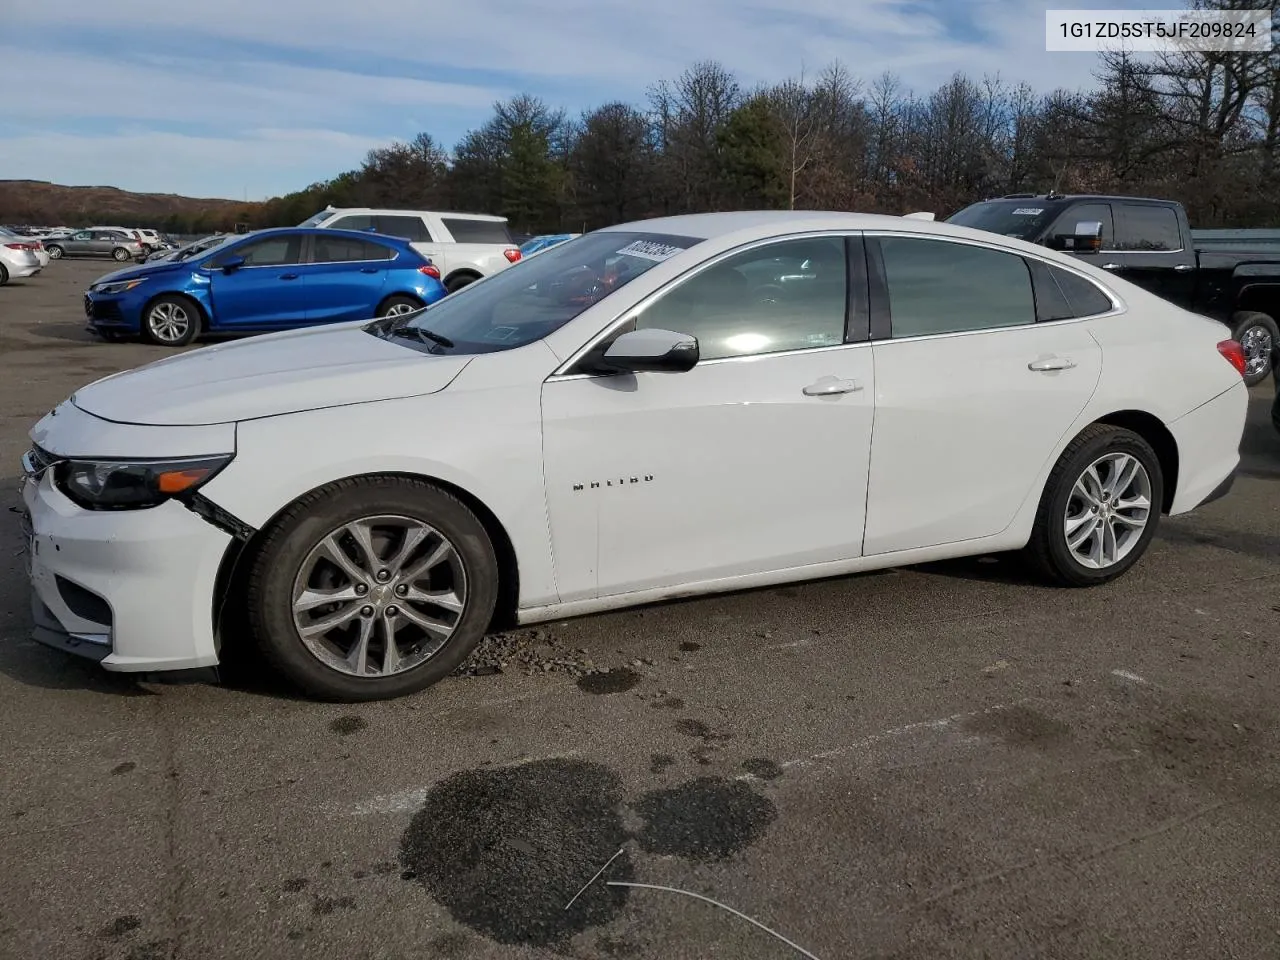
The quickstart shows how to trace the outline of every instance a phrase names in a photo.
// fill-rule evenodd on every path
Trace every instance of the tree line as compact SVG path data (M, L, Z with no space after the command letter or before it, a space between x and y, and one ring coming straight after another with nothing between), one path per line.
M899 213L925 208L942 216L984 197L1021 192L1099 192L1166 197L1183 201L1197 226L1280 225L1280 48L1272 54L1186 53L1140 58L1123 54L1100 54L1092 90L1037 93L1027 84L1007 85L996 75L977 79L958 74L932 92L915 95L892 73L864 81L839 63L768 86L746 90L729 69L714 61L694 64L678 77L651 86L645 104L608 103L574 118L529 94L498 103L487 123L466 135L449 155L429 133L371 151L360 168L264 204L255 225L295 224L326 206L384 206L500 213L520 232L581 231L649 216L746 208L822 209Z

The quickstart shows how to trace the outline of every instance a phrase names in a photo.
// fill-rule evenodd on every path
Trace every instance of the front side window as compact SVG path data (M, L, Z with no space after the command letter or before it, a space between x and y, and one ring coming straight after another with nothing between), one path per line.
M888 290L893 338L897 338L991 329L1034 323L1037 315L1029 268L1020 256L978 246L937 239L882 237L879 242Z
M1075 237L1077 224L1088 222L1098 222L1102 224L1101 249L1108 250L1113 248L1114 238L1113 216L1111 205L1107 203L1081 203L1069 207L1055 224L1051 231L1052 238ZM1053 245L1066 250L1065 245L1059 243Z
M725 259L684 281L644 308L635 321L636 328L660 328L697 337L700 359L708 360L838 345L845 341L848 289L848 265L844 240L838 237L787 240L758 247Z
M369 325L366 329L374 335L393 338L407 346L432 353L473 354L508 350L541 340L650 269L702 241L698 238L649 233L610 230L584 235L496 273L413 314Z
M340 218L332 223L327 225L329 229L336 229L358 231L367 231L373 229L373 217L369 215L349 215Z
M236 246L214 257L208 266L216 268L220 267L228 260L234 257L244 257L245 267L279 266L299 263L301 250L301 236L295 235L269 237Z

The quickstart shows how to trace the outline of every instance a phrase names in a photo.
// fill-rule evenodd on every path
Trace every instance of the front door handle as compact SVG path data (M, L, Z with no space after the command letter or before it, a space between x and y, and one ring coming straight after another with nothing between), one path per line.
M298 274L293 273L289 273L280 275L279 279L286 280L293 280L298 278Z
M1109 263L1101 264L1101 268L1105 270L1116 270L1121 269L1122 264L1111 262L1113 263Z
M1058 358L1047 358L1034 361L1028 364L1028 369L1035 372L1049 372L1070 369L1074 368L1076 365L1074 361L1068 358Z
M379 272L379 268L373 267L360 268L360 272L367 274L375 274Z
M856 392L862 390L862 386L857 380L842 379L831 376L821 378L803 389L803 393L808 396L829 396Z
M1177 264L1172 268L1177 272L1186 272L1195 268L1192 264Z

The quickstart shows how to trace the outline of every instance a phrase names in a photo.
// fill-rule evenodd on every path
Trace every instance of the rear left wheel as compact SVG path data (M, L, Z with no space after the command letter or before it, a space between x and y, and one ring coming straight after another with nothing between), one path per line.
M420 691L449 675L472 652L490 622L497 601L498 571L494 549L481 522L459 499L426 481L377 477L342 481L300 499L270 529L250 568L246 590L249 625L267 659L300 689L317 698L347 702L387 699Z
M1158 456L1144 439L1130 430L1098 423L1086 429L1069 444L1052 471L1041 498L1030 541L1023 554L1044 578L1063 586L1089 586L1108 582L1124 574L1145 552L1157 528L1163 501L1163 478Z

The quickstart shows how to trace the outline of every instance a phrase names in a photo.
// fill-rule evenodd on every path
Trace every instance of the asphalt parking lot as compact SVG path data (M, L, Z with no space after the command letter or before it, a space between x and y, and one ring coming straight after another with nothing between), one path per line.
M1241 477L1231 495L1190 517L1166 522L1145 561L1116 585L1080 592L1029 584L1008 561L966 561L680 603L559 623L506 636L504 670L453 678L412 699L355 707L300 702L267 680L171 684L115 676L28 641L28 593L17 554L16 479L29 425L81 383L169 354L161 348L98 342L83 330L81 292L109 263L57 262L36 278L0 289L0 509L0 625L0 957L98 960L255 957L432 958L779 958L803 954L717 906L667 891L606 885L625 881L687 890L740 910L820 958L1273 958L1280 954L1280 682L1280 440L1269 424L1270 384L1255 388ZM606 872L565 910L587 881L619 851ZM586 662L611 672L578 676Z

